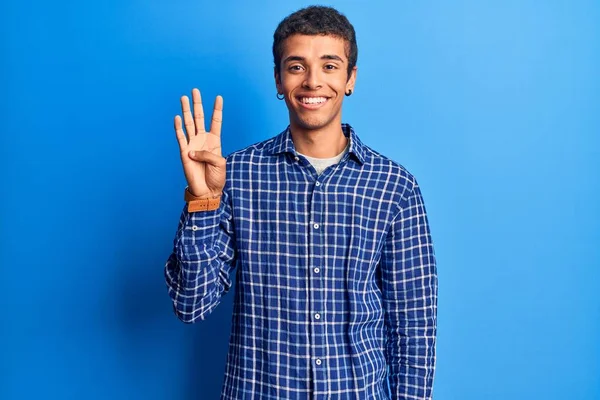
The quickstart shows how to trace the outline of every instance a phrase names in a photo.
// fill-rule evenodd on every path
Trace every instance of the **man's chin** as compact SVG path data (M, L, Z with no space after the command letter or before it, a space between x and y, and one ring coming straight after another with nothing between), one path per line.
M301 118L297 118L295 122L296 127L300 129L309 131L314 130L320 130L326 128L334 122L331 120L319 119Z

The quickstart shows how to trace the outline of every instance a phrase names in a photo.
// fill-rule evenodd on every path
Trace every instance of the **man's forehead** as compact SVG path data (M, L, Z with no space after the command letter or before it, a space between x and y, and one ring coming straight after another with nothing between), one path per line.
M291 56L296 56L305 58L312 57L320 58L324 56L337 56L346 62L347 44L345 40L337 36L331 35L314 35L294 34L284 40L282 48L282 58L285 59Z

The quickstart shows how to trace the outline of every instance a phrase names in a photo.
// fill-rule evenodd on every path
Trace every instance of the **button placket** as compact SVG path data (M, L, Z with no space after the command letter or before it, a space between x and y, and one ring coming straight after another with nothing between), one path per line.
M323 313L324 289L324 282L320 274L320 270L319 266L323 264L325 236L324 216L324 201L323 184L317 180L313 183L310 210L311 214L310 245L310 272L308 277L310 284L310 312L308 316L310 320L311 339L312 349L311 354L314 360L315 367L321 366L325 357L327 356L326 343L326 332ZM316 390L322 390L325 378L325 368L313 368L312 375Z

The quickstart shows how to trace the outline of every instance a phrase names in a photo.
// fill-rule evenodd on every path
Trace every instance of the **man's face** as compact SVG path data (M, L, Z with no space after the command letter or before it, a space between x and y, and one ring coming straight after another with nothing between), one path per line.
M352 71L349 78L347 73L348 63L343 39L332 36L317 35L313 36L296 34L289 37L284 41L280 71L275 71L275 79L278 92L284 94L289 113L291 127L304 130L317 130L341 125L341 109L344 96L347 90L353 90L356 76L356 66Z

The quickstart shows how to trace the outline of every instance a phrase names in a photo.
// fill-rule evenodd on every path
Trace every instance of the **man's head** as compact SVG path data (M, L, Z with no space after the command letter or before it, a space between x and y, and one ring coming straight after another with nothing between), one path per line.
M274 33L273 49L272 47L276 75L281 72L281 62L284 42L288 37L298 34L311 36L322 35L328 35L340 38L345 42L346 56L348 60L348 78L350 78L351 73L357 62L358 50L355 32L354 28L346 17L333 8L322 6L310 6L297 11L291 14L281 21Z
M341 120L341 109L344 95L353 92L356 75L357 46L354 29L347 18L331 7L312 6L296 12L285 18L279 25L274 34L273 52L275 65L274 74L277 91L284 96L289 111L291 128L313 131L339 127Z

